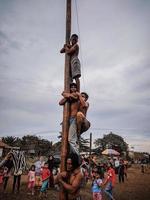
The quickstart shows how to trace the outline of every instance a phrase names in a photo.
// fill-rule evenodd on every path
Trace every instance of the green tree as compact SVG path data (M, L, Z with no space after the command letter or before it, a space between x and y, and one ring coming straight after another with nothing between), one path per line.
M4 137L3 136L2 141L10 146L15 147L19 147L23 150L26 151L30 150L34 150L36 155L38 155L39 151L42 155L48 155L50 153L52 146L52 142L49 141L45 139L41 139L41 138L34 135L26 135L21 138L10 136Z
M21 148L26 150L30 148L31 149L32 147L35 151L36 156L40 151L41 155L48 155L52 146L52 142L49 141L45 139L41 139L41 138L34 135L25 135L27 136L23 136L21 142Z
M14 147L15 146L19 146L17 144L19 143L20 139L20 138L12 136L6 136L8 137L4 137L3 136L2 141L10 146Z
M94 141L94 143L96 147L100 147L102 151L103 150L107 148L111 148L116 150L121 153L124 152L126 152L128 149L128 145L121 136L115 134L111 132L108 134L103 136L103 138L99 138Z
M56 153L60 153L61 151L61 141L57 142L52 145L51 153L53 154Z

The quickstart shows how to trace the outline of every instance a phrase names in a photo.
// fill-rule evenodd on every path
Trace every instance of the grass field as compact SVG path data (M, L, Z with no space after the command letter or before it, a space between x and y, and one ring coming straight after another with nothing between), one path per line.
M128 169L128 180L125 180L125 182L120 184L117 182L114 189L114 196L116 200L150 200L150 168L146 170L147 171L143 174L142 174L139 166L135 165ZM9 180L9 185L5 194L1 193L0 196L0 200L37 200L39 199L38 195L39 193L37 189L35 196L28 195L27 185L26 180L27 182L27 178L26 176L22 176L22 180L21 189L19 194L12 194L11 192L12 184L12 180ZM88 183L86 187L81 190L82 198L82 200L92 200L91 185L91 183ZM49 189L48 191L48 195L47 199L50 200L58 200L58 194L59 192L53 189ZM108 198L104 197L103 200L107 199Z

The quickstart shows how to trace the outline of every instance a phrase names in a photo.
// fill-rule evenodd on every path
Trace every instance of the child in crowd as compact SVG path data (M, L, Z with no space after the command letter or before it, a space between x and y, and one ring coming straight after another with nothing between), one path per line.
M4 168L0 167L0 193L2 191L3 179L3 169Z
M102 177L101 179L99 172L98 174L98 169L95 168L92 173L92 178L93 182L92 180L92 186L93 200L102 200L102 186L101 188L102 184Z
M47 196L47 191L49 180L50 174L50 170L48 169L48 165L46 162L42 168L41 174L42 178L42 185L40 191L40 197L44 196L43 195L44 193L46 198Z
M116 177L115 170L114 170L112 165L110 162L107 166L107 175L105 180L103 184L106 185L105 188L104 192L106 193L109 198L109 200L115 200L112 194L113 189L116 181Z
M42 161L41 157L34 163L35 165L35 186L38 188L40 188L42 184L41 177L41 171L42 165Z
M3 186L4 192L6 190L7 184L10 176L10 172L7 167L4 167L3 176Z
M32 195L34 195L35 181L35 165L32 165L29 171L28 176L28 188L31 192Z

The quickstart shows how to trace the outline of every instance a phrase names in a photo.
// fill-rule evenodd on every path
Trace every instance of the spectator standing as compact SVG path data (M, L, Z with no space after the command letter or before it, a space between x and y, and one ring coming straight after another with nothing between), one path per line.
M0 167L0 193L2 190L3 178L3 169L4 168Z
M98 169L94 169L93 171L92 182L92 186L93 200L102 200L102 187L101 189L102 183L102 177L101 179L99 172L98 174Z
M42 183L41 177L41 173L42 163L43 165L42 161L42 157L40 156L38 160L34 163L35 167L35 186L37 186L39 188L40 187Z
M145 169L144 168L144 164L142 162L141 164L141 173L143 173L144 175Z
M118 158L116 158L114 162L115 170L115 174L118 174L118 170L119 166L120 163Z
M43 195L44 193L46 198L47 196L47 192L49 180L49 178L51 174L50 175L50 170L48 169L48 165L46 162L42 168L41 174L42 176L42 185L40 191L40 197L44 196Z
M9 169L6 167L4 167L3 178L3 188L4 192L5 192L9 178L11 174L10 173Z
M112 194L116 179L115 170L113 168L111 162L109 165L108 163L107 170L107 176L104 182L104 185L106 185L105 188L104 192L108 195L110 200L114 200L114 198Z
M124 162L124 175L126 178L126 180L128 180L127 173L128 165L128 161L126 159Z
M35 181L35 165L32 165L29 171L28 176L28 188L31 192L32 195L34 195Z
M123 160L120 160L119 168L118 169L118 173L119 183L123 182L124 184L124 165Z
M47 163L48 163L48 169L49 169L51 174L49 178L49 187L54 187L54 179L53 175L54 163L54 157L51 155L49 155Z
M7 187L8 181L11 174L11 170L13 166L13 162L11 154L7 154L7 155L4 159L0 164L0 165L4 167L3 174L3 181L2 179L3 183L3 190L5 191Z

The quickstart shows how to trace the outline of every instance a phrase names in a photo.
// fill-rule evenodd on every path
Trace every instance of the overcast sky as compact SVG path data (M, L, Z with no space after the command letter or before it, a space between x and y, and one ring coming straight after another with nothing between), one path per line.
M88 113L88 118L91 122L92 126L88 132L83 134L84 137L89 137L89 133L93 132L93 139L103 137L103 134L107 134L111 131L116 134L122 136L129 145L134 147L135 151L150 151L150 44L150 0L76 0L72 0L72 33L79 34L80 56L82 67L81 90L87 92L90 96L89 100L90 106ZM23 136L27 134L34 134L53 141L57 141L57 137L61 130L60 123L62 120L62 108L58 105L64 86L64 55L58 53L65 41L65 12L66 0L0 0L0 136Z

